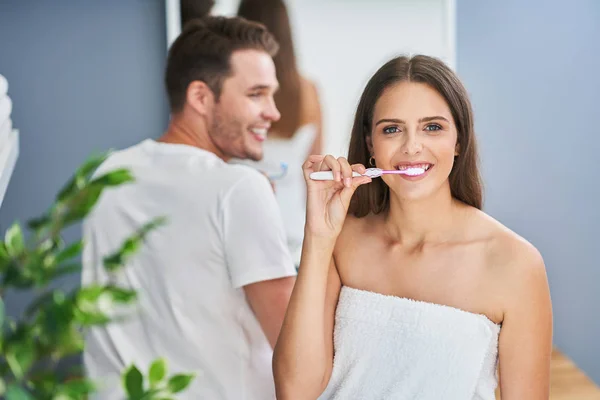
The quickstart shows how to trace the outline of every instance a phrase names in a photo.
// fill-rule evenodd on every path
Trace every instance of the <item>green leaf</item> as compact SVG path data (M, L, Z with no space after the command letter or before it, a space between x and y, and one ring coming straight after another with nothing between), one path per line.
M4 272L9 264L11 259L10 255L8 253L5 243L2 241L0 241L0 272Z
M105 292L109 295L114 302L122 304L128 304L137 298L137 294L135 290L126 289L114 286L110 286L105 288Z
M138 237L133 237L126 240L125 241L122 246L121 250L121 254L124 256L129 256L134 254L139 248L141 244L142 239Z
M86 379L75 379L77 380L72 380L61 385L57 390L57 394L62 394L70 396L71 398L78 399L84 398L84 396L95 391L96 390L96 386L93 381Z
M57 393L59 394L55 394L52 398L52 400L80 400L80 398L79 397L75 397L71 395L63 393Z
M14 343L10 343L5 350L5 354L6 360L11 370L17 379L22 379L28 371L35 359L35 352L32 344L27 337L20 338L20 340Z
M66 356L74 354L78 354L82 352L84 348L84 340L81 332L73 325L70 325L66 328L62 329L59 333L58 339L55 341L53 355L56 358L62 358Z
M63 187L59 192L56 198L57 202L63 202L73 195L85 185L85 179L80 176L74 175Z
M132 256L139 248L142 242L151 231L166 223L167 219L164 217L157 217L142 226L132 235L124 241L119 250L112 254L104 257L103 262L105 268L111 272L123 267L127 260L127 258Z
M187 388L194 378L194 374L178 374L171 377L168 382L167 385L168 390L172 393L177 393L182 391Z
M6 286L10 286L21 289L31 288L34 284L34 280L30 270L25 268L21 268L21 267L15 260L11 260L8 264L4 272L3 281L2 285L6 287Z
M133 182L134 178L130 171L126 169L118 169L107 173L93 180L90 184L94 185L109 186L117 186L129 182Z
M40 230L48 226L52 221L51 216L46 214L39 217L30 219L27 223L28 228L34 230Z
M55 290L49 290L36 297L28 306L25 311L25 316L29 317L31 316L46 304L50 303L53 298Z
M56 379L56 371L40 370L42 371L34 371L31 375L29 380L33 387L33 397L39 399L47 399L52 398L52 395L55 391L55 389L60 383L58 379Z
M75 294L74 299L76 306L74 313L76 319L82 326L99 325L105 324L111 320L102 309L98 301L100 297L104 292L104 287L96 285L91 285L81 289Z
M83 347L83 340L80 333L73 324L74 320L74 301L72 297L68 297L61 291L53 291L51 300L47 301L39 310L35 322L38 329L38 351L44 355L51 355L54 357L61 357L65 355L76 353Z
M104 188L99 185L89 185L76 194L73 199L69 203L69 208L63 220L65 226L82 219L88 215L97 202Z
M5 314L5 309L3 300L0 296L0 337L3 330Z
M29 395L24 389L14 384L12 384L8 386L6 393L6 399L9 400L34 400L34 398Z
M166 362L163 358L159 358L152 363L149 369L149 380L151 388L154 388L159 383L163 380L166 374L167 367L166 366Z
M6 385L4 380L1 376L0 378L0 396L3 396L5 394L6 390Z
M128 395L128 399L132 400L141 398L144 394L143 385L143 377L140 371L135 365L131 365L126 371L123 379L124 379L123 383L125 388Z
M160 396L165 396L165 389L163 388L157 388L153 389L145 390L143 396L139 399L142 400L155 400Z
M148 233L157 228L161 226L166 224L169 220L164 216L160 216L153 219L149 222L142 226L142 228L138 230L138 234L142 239L145 238Z
M63 265L59 266L54 269L53 270L50 275L52 279L56 279L64 275L67 275L81 271L81 264L77 263L73 264L71 264Z
M63 250L59 252L56 256L56 263L59 264L72 258L80 254L83 248L83 240L79 240L69 246Z
M61 202L74 195L77 191L82 189L86 184L91 174L104 162L108 155L107 153L96 156L93 156L86 160L84 164L78 168L73 176L62 188L57 196L57 201Z
M96 302L99 297L104 291L104 287L99 285L91 285L81 288L76 294L77 303L82 302L89 302L91 303Z
M19 255L23 252L25 246L24 241L23 233L19 224L15 222L7 231L5 235L5 244L8 255L15 257Z

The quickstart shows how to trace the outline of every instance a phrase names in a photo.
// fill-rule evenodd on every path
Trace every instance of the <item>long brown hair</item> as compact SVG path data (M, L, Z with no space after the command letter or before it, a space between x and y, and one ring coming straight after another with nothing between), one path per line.
M390 60L379 69L368 82L361 97L356 113L349 146L348 160L351 164L360 163L367 166L371 155L367 146L367 137L372 133L372 122L375 104L382 94L387 88L400 82L412 82L425 83L434 89L446 100L457 128L457 138L460 153L456 158L449 179L451 193L453 197L473 207L482 209L482 184L479 169L478 153L474 127L472 107L466 90L454 72L438 59L422 55L412 57L402 56ZM356 217L361 217L371 213L377 214L389 208L389 187L380 179L374 179L371 184L359 187L352 198L349 212Z
M272 128L278 135L289 138L294 134L301 124L301 104L302 80L298 71L289 18L286 6L282 0L241 0L237 16L263 24L279 43L279 51L273 58L280 87L274 96L275 102L281 113L280 120L272 124Z

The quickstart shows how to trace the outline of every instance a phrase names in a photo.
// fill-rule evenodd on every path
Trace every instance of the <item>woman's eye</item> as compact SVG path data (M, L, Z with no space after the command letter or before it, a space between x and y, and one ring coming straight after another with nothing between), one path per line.
M398 127L396 126L394 126L384 127L383 132L386 134L391 134L396 133L400 131Z
M426 132L427 131L437 131L442 130L442 127L440 125L436 124L430 124L425 127Z

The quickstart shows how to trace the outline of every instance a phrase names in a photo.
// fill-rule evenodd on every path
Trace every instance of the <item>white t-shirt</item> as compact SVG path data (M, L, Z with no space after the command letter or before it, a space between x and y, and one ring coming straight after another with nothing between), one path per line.
M316 127L313 123L301 126L290 139L268 137L263 145L264 153L263 159L258 162L246 160L234 160L233 162L250 166L274 176L280 175L282 162L287 163L287 173L282 177L274 178L275 188L275 196L281 211L289 249L295 265L299 267L304 236L306 213L306 185L303 173L302 166L308 157L316 135Z
M137 181L106 190L83 226L85 242L82 279L83 285L112 283L139 291L134 311L129 313L126 321L92 329L86 336L84 362L89 377L104 382L105 388L97 399L122 399L120 374L132 362L145 372L155 358L164 357L167 361L170 374L181 372L197 372L197 378L178 399L203 399L262 400L275 398L271 364L272 350L247 301L242 287L255 282L296 275L295 269L286 245L285 233L274 195L267 179L258 172L246 166L227 164L212 153L191 146L160 143L147 139L139 144L112 154L98 170L96 175L121 167L129 168ZM142 225L157 216L167 216L167 223L153 231L125 268L117 273L106 272L101 259L119 248L123 241Z

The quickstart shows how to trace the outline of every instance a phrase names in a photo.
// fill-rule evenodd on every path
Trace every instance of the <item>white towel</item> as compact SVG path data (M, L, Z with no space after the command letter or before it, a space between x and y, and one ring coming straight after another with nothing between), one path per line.
M12 100L6 95L2 96L0 96L0 125L4 123L5 121L9 119L12 111Z
M4 76L0 74L0 97L2 97L6 94L8 93L8 82Z
M497 383L496 370L498 339L500 327L482 315L471 313L447 306L384 295L342 286L335 317L334 344L335 353L332 376L326 389L319 399L337 400L348 399L439 400L443 399L470 400L494 400Z
M10 132L12 131L12 119L8 118L4 123L0 123L0 153L8 141L8 140Z

